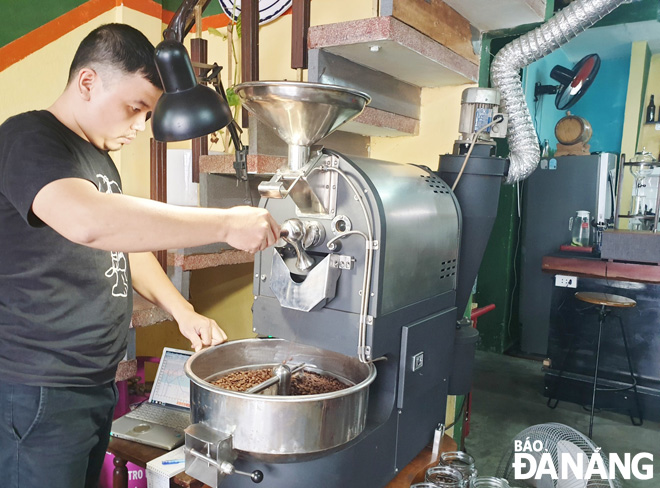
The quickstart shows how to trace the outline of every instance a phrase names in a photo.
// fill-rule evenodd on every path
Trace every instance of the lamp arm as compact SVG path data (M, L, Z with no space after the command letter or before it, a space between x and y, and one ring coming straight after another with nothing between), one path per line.
M183 0L183 1L175 13L168 25L163 34L164 39L169 40L174 40L182 42L195 23L195 19L194 10L198 4L203 12L212 0Z
M248 148L242 144L238 131L238 125L233 117L231 121L226 128L229 132L231 140L235 148L235 156L234 169L239 180L246 181L248 180L247 167L247 158ZM217 81L214 85L216 90L224 99L228 104L228 100L218 72Z
M222 67L216 64L210 66L210 71L201 79L203 81L211 83L215 89L229 106L229 103L220 75ZM233 118L227 128L230 134L232 142L234 145L237 152L243 150L243 146L239 136L236 123Z
M235 157L234 168L238 179L244 181L248 181L247 166L247 158L248 148L242 144L239 134L240 128L233 117L231 121L226 128L230 135L231 140L235 148ZM199 66L211 70L200 80L212 84L216 91L229 106L229 102L221 80L220 74L222 67L216 64L212 65Z

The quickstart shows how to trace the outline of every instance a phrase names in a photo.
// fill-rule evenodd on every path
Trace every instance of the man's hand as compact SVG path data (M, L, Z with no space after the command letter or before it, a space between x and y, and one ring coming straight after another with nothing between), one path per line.
M215 321L197 313L193 310L188 310L179 314L175 318L179 326L180 333L191 341L191 347L197 352L203 348L220 344L226 341L227 337L225 333L218 325Z
M272 245L279 239L280 227L268 211L264 209L250 206L238 206L227 209L228 225L224 242L237 249L253 253L263 250Z

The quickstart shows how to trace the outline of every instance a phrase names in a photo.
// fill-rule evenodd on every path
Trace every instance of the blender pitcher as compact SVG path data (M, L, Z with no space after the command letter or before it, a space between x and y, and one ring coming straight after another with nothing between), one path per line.
M569 230L572 232L571 245L584 247L589 245L590 233L590 212L588 211L580 210L576 212L576 216L569 219Z

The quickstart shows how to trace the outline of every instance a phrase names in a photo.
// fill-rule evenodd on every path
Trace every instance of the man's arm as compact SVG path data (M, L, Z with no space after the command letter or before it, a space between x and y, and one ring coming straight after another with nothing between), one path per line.
M121 194L99 192L90 181L74 178L55 180L43 187L34 198L32 210L43 222L71 241L94 248L112 251L136 252L191 247L218 242L225 242L238 249L255 252L274 244L279 237L279 226L265 209L244 206L227 209L181 207Z
M181 295L171 282L152 253L145 252L143 253L131 253L129 257L133 286L135 290L146 299L170 313L178 324L180 332L191 341L191 345L197 352L203 347L220 344L228 338L216 322L195 312L192 305Z

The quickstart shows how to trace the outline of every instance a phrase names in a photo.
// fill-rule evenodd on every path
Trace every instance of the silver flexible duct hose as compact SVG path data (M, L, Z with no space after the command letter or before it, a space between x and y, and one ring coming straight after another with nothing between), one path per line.
M508 139L510 150L510 166L506 182L511 184L526 178L536 169L540 159L540 150L537 135L525 100L519 70L552 52L594 24L621 4L630 0L577 0L556 14L544 24L508 44L498 52L491 66L491 77L494 87L500 89L504 112L508 113Z

